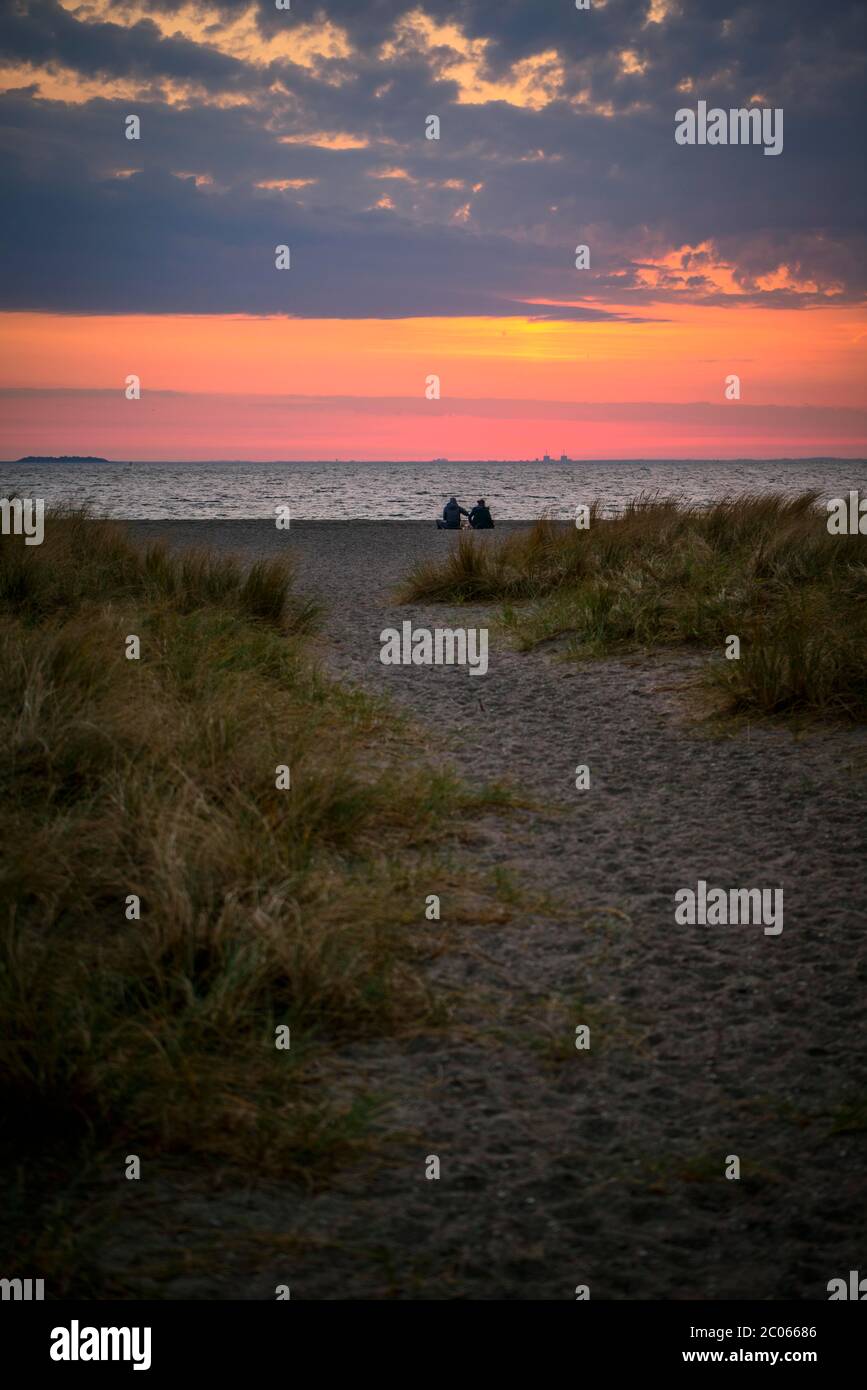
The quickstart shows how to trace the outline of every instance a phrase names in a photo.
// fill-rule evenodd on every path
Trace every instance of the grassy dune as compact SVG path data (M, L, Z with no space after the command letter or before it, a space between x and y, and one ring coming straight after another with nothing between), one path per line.
M4 1023L0 1068L1 1127L18 1155L41 1150L152 1154L167 1151L268 1166L307 1178L350 1153L365 1138L365 1098L337 1100L321 1078L329 1057L346 1043L424 1026L437 1006L423 983L409 922L423 925L424 894L431 891L433 856L447 831L460 834L461 815L483 802L407 755L407 742L383 707L318 675L305 647L316 613L296 597L290 569L273 562L243 572L229 560L135 548L118 527L74 513L48 515L44 545L27 548L18 537L0 538L0 1010ZM274 774L281 763L291 767L291 790L277 790ZM291 1049L275 1048L275 1028L291 1026ZM141 638L141 659L126 659L129 634ZM141 920L126 918L129 895L141 898Z
M741 637L741 659L712 662L707 681L722 693L728 710L772 713L813 712L862 721L867 715L867 537L830 535L815 492L793 497L749 495L722 501L706 509L690 508L671 500L635 499L618 519L602 520L595 505L588 530L542 519L531 530L512 534L491 544L465 532L443 561L421 565L408 577L399 597L405 602L503 602L502 621L523 648L564 637L573 656L596 657L622 651L686 643L722 652L729 634Z

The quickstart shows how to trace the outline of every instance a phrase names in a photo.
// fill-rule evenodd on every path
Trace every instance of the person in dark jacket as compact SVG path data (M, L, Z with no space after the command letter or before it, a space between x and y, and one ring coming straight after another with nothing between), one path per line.
M471 527L475 529L492 529L495 525L490 511L484 499L479 499L476 504L471 510L469 514L469 522Z
M456 499L453 495L443 507L442 521L437 521L437 529L460 529L461 521L461 516L469 516L468 512L457 503Z

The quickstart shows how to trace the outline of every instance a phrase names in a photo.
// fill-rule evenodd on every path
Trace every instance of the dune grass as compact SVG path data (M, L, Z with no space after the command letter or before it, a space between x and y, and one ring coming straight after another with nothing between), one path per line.
M492 542L464 532L442 561L420 564L408 577L399 596L403 602L502 602L502 622L523 649L561 638L572 656L584 658L687 643L723 654L728 635L740 637L741 659L713 661L706 679L722 695L727 710L774 714L808 712L862 721L867 715L867 537L830 535L815 492L791 497L743 494L702 509L667 499L637 497L617 519L602 520L595 504L587 530L547 520Z
M136 548L118 526L69 512L49 514L42 546L0 537L0 1016L0 1126L15 1154L92 1152L137 1153L145 1163L164 1151L277 1170L309 1179L364 1144L372 1102L347 1086L340 1102L321 1079L345 1045L423 1027L440 1008L423 981L417 942L437 849L486 798L417 763L384 706L323 679L305 649L316 611L296 596L290 569L269 561L246 571L227 559ZM291 1048L277 1050L274 1030L291 1027ZM275 786L280 764L292 770L289 791ZM128 636L140 638L141 659L126 659Z

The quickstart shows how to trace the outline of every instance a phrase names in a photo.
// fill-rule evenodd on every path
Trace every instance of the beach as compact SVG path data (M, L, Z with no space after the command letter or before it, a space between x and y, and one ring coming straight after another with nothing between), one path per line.
M416 725L420 748L473 781L506 781L520 804L507 816L481 816L469 860L479 877L496 872L517 891L508 922L468 922L430 965L431 983L464 991L452 1024L418 1037L351 1044L345 1063L384 1104L384 1123L396 1137L388 1151L313 1194L272 1183L209 1194L189 1172L155 1177L100 1254L108 1275L131 1246L140 1252L133 1296L269 1298L285 1274L295 1298L570 1298L585 1283L592 1298L823 1299L826 1281L863 1259L857 1213L863 1210L863 1107L867 1074L855 984L867 971L863 908L867 731L815 723L801 731L766 722L708 725L693 680L707 654L664 652L578 665L562 661L556 643L520 653L492 629L488 672L380 663L380 633L388 627L485 627L495 608L394 604L394 589L416 561L441 554L456 538L417 522L293 522L288 532L257 521L130 523L134 538L237 554L245 563L288 551L297 562L300 582L327 605L316 653L327 672L388 699ZM772 936L756 925L676 925L674 894L700 882L724 888L784 888L785 928ZM249 1252L279 1238L290 1253L278 1268ZM177 1230L197 1257L188 1271L177 1260ZM429 1155L441 1159L440 1181L424 1180ZM722 1180L732 1155L740 1159L741 1181ZM579 1026L590 1027L590 1049L573 1045ZM590 786L576 788L577 766L589 767ZM217 1239L220 1259L202 1258Z
M692 1361L857 1363L856 1333L821 1303L867 1299L867 433L864 223L857 158L867 41L864 5L628 3L421 5L15 0L3 20L7 227L0 279L0 909L0 1291L4 1300L90 1307L50 1333L52 1359L132 1361L203 1376L286 1358L291 1315L261 1316L252 1305L279 1301L581 1301L579 1363L628 1373ZM24 1316L19 1357L45 1355Z

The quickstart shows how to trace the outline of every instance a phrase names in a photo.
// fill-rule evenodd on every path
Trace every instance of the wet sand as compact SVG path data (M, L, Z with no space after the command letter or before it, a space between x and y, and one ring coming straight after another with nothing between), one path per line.
M346 1054L372 1091L388 1098L390 1124L407 1134L388 1165L344 1174L333 1189L315 1196L268 1186L204 1195L191 1174L158 1181L103 1255L107 1269L140 1248L137 1296L268 1298L285 1275L295 1298L569 1299L583 1282L594 1298L827 1298L826 1281L864 1263L867 1058L862 1020L867 961L864 898L867 731L816 726L798 738L780 725L742 724L717 737L699 722L691 677L707 657L669 653L580 666L565 664L552 647L521 654L492 634L489 672L477 678L458 667L386 667L379 661L379 632L406 619L425 627L484 625L492 609L393 605L393 587L418 558L440 554L455 538L419 522L294 522L287 533L264 521L131 523L133 535L232 551L249 560L289 549L303 582L329 605L319 652L329 672L389 696L427 732L427 748L477 779L508 779L533 807L511 818L485 818L475 850L480 874L499 866L526 892L551 895L547 912L518 909L508 925L461 929L468 943L431 967L434 979L478 990L482 1038L471 1027L409 1044L397 1040L352 1047ZM771 937L759 925L677 926L673 894L701 879L723 888L784 888L784 930ZM224 1250L210 1273L165 1273L178 1243L161 1230L180 1218L190 1248ZM230 1254L279 1233L292 1241L292 1256L273 1268ZM573 1049L574 1028L591 1025L590 1052ZM443 1177L425 1181L424 1160L438 1154ZM741 1158L741 1181L723 1177L730 1154ZM577 764L590 767L590 789L575 789Z

